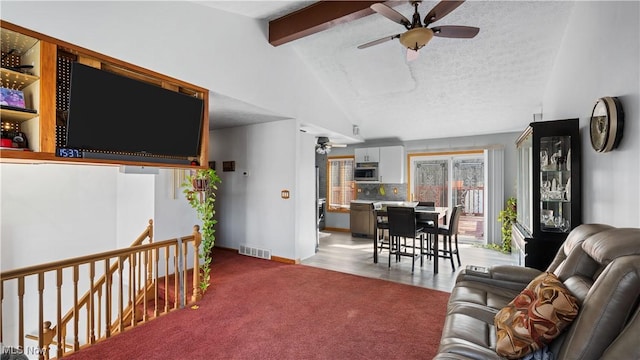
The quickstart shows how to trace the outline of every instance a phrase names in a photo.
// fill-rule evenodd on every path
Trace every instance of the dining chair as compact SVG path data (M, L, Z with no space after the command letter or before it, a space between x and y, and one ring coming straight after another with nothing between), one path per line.
M463 207L460 205L456 205L453 209L447 225L440 225L438 229L438 238L441 234L443 238L442 246L439 250L437 255L441 258L450 259L452 268L455 272L456 267L455 267L453 258L455 253L459 267L461 264L458 246L458 230L460 217L463 211ZM439 242L439 239L435 240ZM455 245L455 248L452 246Z
M424 233L422 228L416 226L416 215L414 207L387 207L387 211L389 228L389 268L391 265L391 256L395 255L398 262L402 256L412 257L412 274L414 271L416 258L420 258L422 267L423 261L423 251ZM406 242L407 239L412 239L411 246ZM400 242L402 238L406 241L402 245ZM420 243L416 245L416 239ZM416 248L418 251L416 254Z
M426 231L427 229L432 230L436 225L432 218L425 214L416 213L417 225L418 227L422 227L426 234L427 238L426 247L425 252L428 258L430 258L432 250L431 249L431 231ZM435 202L431 201L419 201L417 207L435 207Z
M385 229L388 233L389 228L388 215L386 211L382 210L375 210L375 214L376 228L377 230L375 235L378 242L378 249L380 253L384 249L389 249L389 240L384 238Z

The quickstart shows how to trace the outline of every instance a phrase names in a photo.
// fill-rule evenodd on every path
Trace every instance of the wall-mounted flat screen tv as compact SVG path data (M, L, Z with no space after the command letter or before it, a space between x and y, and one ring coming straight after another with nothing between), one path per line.
M71 148L104 152L113 152L172 157L199 157L202 127L203 100L181 93L165 89L154 85L77 63L72 63L66 146Z

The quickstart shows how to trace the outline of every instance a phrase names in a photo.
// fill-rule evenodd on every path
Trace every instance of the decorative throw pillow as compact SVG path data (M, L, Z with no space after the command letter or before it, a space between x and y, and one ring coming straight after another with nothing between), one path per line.
M500 355L509 359L515 359L520 358L541 348L557 337L567 325L574 320L578 312L577 300L553 273L546 272L533 279L522 292L496 314L494 321L497 337L496 352Z

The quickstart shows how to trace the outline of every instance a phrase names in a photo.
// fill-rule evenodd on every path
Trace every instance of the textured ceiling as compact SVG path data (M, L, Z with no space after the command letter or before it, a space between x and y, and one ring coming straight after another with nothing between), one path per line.
M405 28L377 14L365 17L295 41L290 44L340 103L353 123L359 126L361 136L367 140L390 138L404 140L423 139L518 131L531 121L533 114L541 112L541 100L573 6L571 1L475 1L466 2L434 25L463 25L479 27L481 32L473 39L459 39L435 38L420 51L420 58L407 63L402 46L395 40L362 50L356 49L358 45L389 35L401 33ZM274 2L270 1L224 1L220 2L206 2L206 5L260 19L273 19L310 4L297 1ZM393 8L410 19L414 10L408 2ZM425 1L418 7L422 17L439 2ZM258 121L268 121L273 114L268 114Z

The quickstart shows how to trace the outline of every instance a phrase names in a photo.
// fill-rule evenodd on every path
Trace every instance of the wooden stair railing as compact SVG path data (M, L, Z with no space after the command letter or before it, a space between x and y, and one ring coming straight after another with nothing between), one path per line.
M106 281L107 275L111 277L119 268L120 263L118 262L111 265L108 272L100 277L83 296L79 299L77 306L72 307L62 318L60 324L53 329L54 335L58 329L63 329L61 333L62 343L63 348L69 348L65 341L67 324L76 317L76 308L81 308L86 307L88 310L90 306L89 300L92 300L94 295L98 294L98 299L101 300L102 296L102 289ZM153 241L153 221L151 218L147 227L129 247L134 247L140 245L148 239L151 244ZM147 282L152 281L151 263L147 261ZM90 343L94 343L96 339L96 334L89 334ZM95 274L95 268L90 267L90 276L92 279ZM101 328L99 320L98 326L98 338L101 338ZM26 336L37 341L37 337ZM96 316L100 320L102 318L100 313ZM147 252L144 256L148 256ZM97 309L101 309L100 305ZM140 273L138 278L140 279Z
M131 247L3 272L0 277L0 342L5 346L13 346L28 355L37 354L39 359L50 359L50 346L55 346L55 356L59 358L120 332L200 299L199 282L199 247L201 240L198 225L194 226L193 235L154 243L142 244L148 237L152 241L153 229L151 220L146 230L134 242ZM195 268L192 284L187 284L187 264L188 250L192 250ZM182 294L169 309L169 278L173 280L174 295ZM36 340L39 345L25 348L24 338ZM38 328L37 335L25 334L25 323L32 329ZM71 309L63 315L62 310L63 304L72 303ZM100 275L99 263L104 263L104 273L95 281L96 275ZM159 293L159 279L164 283L164 294ZM56 319L53 329L52 321L45 321L45 314ZM164 308L158 308L159 300L164 300ZM84 295L78 296L82 288L88 289ZM190 292L192 296L185 300L185 295ZM55 286L45 286L54 281ZM71 283L71 288L66 287L67 283ZM7 286L15 282L15 287ZM71 339L66 338L71 333Z

